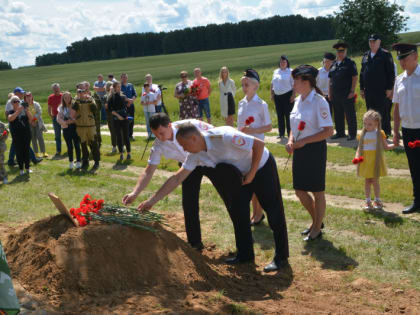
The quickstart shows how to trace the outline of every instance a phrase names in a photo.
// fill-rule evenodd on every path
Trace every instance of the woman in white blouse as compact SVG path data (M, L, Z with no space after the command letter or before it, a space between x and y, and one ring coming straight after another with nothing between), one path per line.
M325 177L326 171L327 149L326 139L333 135L333 125L329 109L329 105L316 85L317 69L308 65L302 65L293 70L294 84L295 92L301 95L296 100L290 116L291 124L291 132L286 148L289 154L293 154L293 163L292 167L293 179L293 187L297 196L302 204L312 217L312 223L310 227L304 230L301 234L306 236L305 241L311 241L322 236L323 219L325 214L326 205L325 194Z
M289 136L290 132L290 113L292 109L295 96L293 89L293 84L292 71L288 60L286 56L282 55L279 62L279 68L274 71L272 80L271 85L271 100L275 102L276 109L278 121L279 137L280 138L284 137L286 129Z
M331 116L333 115L333 111L331 103L328 97L329 87L329 72L333 62L335 60L335 56L333 53L327 52L324 54L323 63L323 67L318 68L318 75L316 79L317 85L318 87L322 92L327 101L328 101L330 110Z
M219 80L218 84L219 84L220 97L221 115L225 120L227 126L233 126L234 119L233 115L235 114L235 105L234 100L236 89L235 83L229 76L229 72L228 68L224 66L220 70L219 76Z

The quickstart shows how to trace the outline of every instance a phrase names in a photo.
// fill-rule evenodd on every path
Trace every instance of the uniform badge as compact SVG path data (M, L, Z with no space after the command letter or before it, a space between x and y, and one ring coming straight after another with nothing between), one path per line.
M242 146L246 144L246 142L244 138L240 136L236 135L234 135L232 139L232 143L238 146Z
M202 122L199 123L199 128L202 130L206 131L210 129L209 128L208 125Z
M321 114L321 116L323 119L327 119L328 115L329 114L325 111L324 110Z

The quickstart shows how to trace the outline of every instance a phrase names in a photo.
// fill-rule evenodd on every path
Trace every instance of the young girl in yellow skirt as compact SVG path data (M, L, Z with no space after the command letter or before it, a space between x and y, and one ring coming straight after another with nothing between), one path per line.
M385 162L384 150L390 150L394 148L394 144L388 144L386 140L386 136L384 132L381 128L381 117L379 113L370 109L363 115L363 124L364 126L359 138L358 148L356 152L356 156L352 163L357 163L357 169L358 175L365 178L365 192L366 200L364 209L368 210L373 209L379 210L383 208L382 202L380 199L380 190L379 177L388 175ZM375 198L372 206L371 195L371 186L373 186Z

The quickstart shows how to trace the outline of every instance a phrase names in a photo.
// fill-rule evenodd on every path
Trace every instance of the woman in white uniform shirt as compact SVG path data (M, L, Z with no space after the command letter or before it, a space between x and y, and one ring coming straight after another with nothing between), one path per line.
M220 97L221 115L225 120L227 126L233 126L234 117L233 116L235 113L235 105L234 100L236 89L235 83L229 76L229 71L227 67L221 67L219 75L219 85Z
M329 105L316 85L316 78L319 71L310 65L302 65L293 70L294 86L296 93L301 94L296 100L291 115L291 132L286 148L289 153L293 153L293 185L296 195L312 217L312 225L301 233L306 236L305 241L310 241L322 236L321 230L326 207L325 192L325 176L326 170L327 148L326 139L333 135L333 125L329 109ZM299 126L301 122L305 123L303 130ZM312 191L313 197L308 193Z
M329 71L335 58L335 54L328 52L324 53L323 66L318 69L318 77L317 75L316 82L318 87L322 92L327 101L328 101L331 115L332 117L333 113L331 102L330 102L328 97L329 87Z
M239 130L245 133L264 141L264 133L272 130L272 126L267 103L256 94L259 87L260 79L258 73L252 69L247 69L244 74L241 80L243 92L245 93L245 97L238 103L238 112L237 125ZM253 209L253 213L251 219L251 225L258 225L265 217L263 213L262 208L255 194L254 194L252 199Z
M279 62L279 68L274 71L272 80L271 85L271 98L275 103L278 121L279 137L280 138L284 137L286 129L289 136L290 132L290 113L293 107L293 103L295 95L293 88L293 79L291 73L290 65L288 60L286 56L282 55Z

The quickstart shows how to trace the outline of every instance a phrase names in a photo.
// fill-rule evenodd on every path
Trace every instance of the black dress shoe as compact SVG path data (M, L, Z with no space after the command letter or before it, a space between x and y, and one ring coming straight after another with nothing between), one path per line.
M322 238L322 232L320 231L318 235L315 237L311 237L313 236L309 235L303 239L306 243L307 242L313 241L317 239Z
M308 228L304 230L301 232L301 235L308 235L310 232L310 228ZM324 223L322 223L321 228L322 230L324 227Z
M334 139L332 140L336 139L343 138L347 136L345 134L341 135L343 134L336 134L330 137L332 138L330 139Z
M43 159L41 158L35 158L33 161L34 164L36 164L40 163Z
M413 203L412 205L406 208L401 212L404 214L410 214L416 212L420 212L420 205L415 204Z
M356 137L354 136L348 136L347 139L347 141L352 141L356 139Z
M225 261L225 263L232 265L243 264L248 263L252 263L254 262L254 258L241 258L237 256L229 258L228 257Z
M259 221L257 221L251 222L251 226L255 226L260 224L265 218L265 215L263 214Z
M84 161L83 160L81 168L83 169L87 169L89 167L89 163Z
M273 272L281 269L285 267L289 266L288 260L286 259L277 261L274 259L271 263L264 267L263 271L266 272Z

